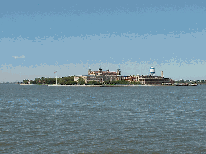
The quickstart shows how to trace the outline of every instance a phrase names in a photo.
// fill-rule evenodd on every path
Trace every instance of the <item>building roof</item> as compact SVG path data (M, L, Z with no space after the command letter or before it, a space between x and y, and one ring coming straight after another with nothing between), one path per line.
M101 71L102 75L117 75L117 72L113 71L102 71L102 73ZM92 72L88 73L88 75L93 74L98 74L100 72L98 71L90 71Z

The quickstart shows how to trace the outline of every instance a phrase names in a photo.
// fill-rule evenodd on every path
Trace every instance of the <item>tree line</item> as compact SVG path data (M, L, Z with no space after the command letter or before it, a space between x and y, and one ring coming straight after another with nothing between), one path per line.
M39 78L35 78L35 80L30 80L30 84L56 84L56 78L48 78L43 77ZM57 83L63 85L73 85L78 83L75 81L74 80L74 76L69 77L71 76L67 77L57 78ZM24 83L27 84L29 83L29 80L23 80Z
M112 81L106 81L103 83L101 83L97 81L88 81L86 84L84 79L80 77L77 82L75 81L74 80L74 76L69 76L67 77L57 78L57 83L63 85L85 85L83 84L90 85L100 85L104 84L115 85L122 84L126 85L133 84L140 84L140 82L131 81L133 82L131 82L126 80ZM35 78L35 80L30 80L30 84L56 84L56 78L48 78L43 77L39 78ZM29 80L23 80L24 83L27 84L29 83Z

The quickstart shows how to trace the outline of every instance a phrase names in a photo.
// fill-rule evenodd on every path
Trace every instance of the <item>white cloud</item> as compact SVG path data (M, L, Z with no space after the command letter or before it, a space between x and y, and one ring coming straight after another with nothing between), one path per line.
M23 55L21 56L17 57L19 56L11 56L14 57L15 59L20 58L25 58L25 56Z

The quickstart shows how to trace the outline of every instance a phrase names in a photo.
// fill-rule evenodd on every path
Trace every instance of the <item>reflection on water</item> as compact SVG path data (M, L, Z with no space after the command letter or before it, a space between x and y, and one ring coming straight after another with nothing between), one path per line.
M149 153L153 152L160 153L202 153L206 152L205 112L206 108L206 86L188 87L161 86L147 87L66 87L26 86L4 84L0 84L0 153L26 153L30 152L35 153L100 153L142 153Z

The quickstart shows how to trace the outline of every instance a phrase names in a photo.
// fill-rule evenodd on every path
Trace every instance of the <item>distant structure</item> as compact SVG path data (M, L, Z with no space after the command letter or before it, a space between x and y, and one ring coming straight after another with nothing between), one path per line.
M150 74L153 75L155 74L155 68L154 67L150 67Z
M163 71L161 71L161 77L165 77L163 75Z
M101 68L100 67L98 71L92 71L90 68L88 71L88 75L74 76L74 81L78 81L78 80L80 77L84 79L86 84L87 83L90 81L96 81L102 83L104 83L106 81L114 81L121 80L121 73L120 69L117 69L116 73L115 71L109 71L109 69L105 71L101 70L103 69Z
M86 84L91 81L95 81L103 84L106 83L106 84L111 83L116 83L114 82L113 81L119 81L121 80L128 81L133 84L137 84L134 82L139 82L140 84L151 85L170 85L174 84L174 81L170 78L164 78L163 73L163 71L161 71L161 76L155 76L155 69L154 67L150 67L150 75L130 75L125 76L121 75L121 70L119 69L118 68L116 72L114 71L110 71L109 69L104 71L100 67L98 71L92 71L90 68L88 71L88 75L84 75L74 76L74 81L76 81L78 82L81 77L85 82L85 84ZM38 83L45 84L46 81L44 77L40 78L35 78L35 83L38 84ZM23 80L24 85L33 83L33 81L28 79L24 79L26 80ZM54 74L56 74L56 85L57 85L57 71L55 71ZM51 81L51 82L55 82L55 81ZM117 83L119 82L115 82ZM121 83L120 81L119 83ZM122 83L124 83L123 81Z
M56 73L56 86L57 84L57 71L55 71L54 74Z
M120 69L117 69L117 75L121 75L121 73Z
M174 82L173 80L169 78L165 78L160 76L146 75L142 75L140 76L136 76L138 77L138 81L142 84L150 84L148 85L152 84L161 85L161 84L168 85L175 83Z
M102 76L109 75L121 75L121 73L120 69L117 69L117 72L113 71L109 71L109 69L105 71L102 71L102 69L100 67L98 71L91 71L91 69L88 70L88 75L104 75Z
M154 67L150 67L150 75L144 75L122 76L121 73L120 69L117 69L117 71L109 71L109 69L105 71L103 71L100 67L98 71L92 71L90 68L88 71L88 75L74 76L74 81L77 81L78 83L78 80L80 77L84 79L86 84L90 81L96 81L102 83L110 81L110 82L113 81L124 80L132 82L139 82L142 84L154 84L158 85L165 84L167 85L175 83L174 82L172 79L168 78L164 78L163 75L163 71L161 72L161 76L155 76L155 69Z

